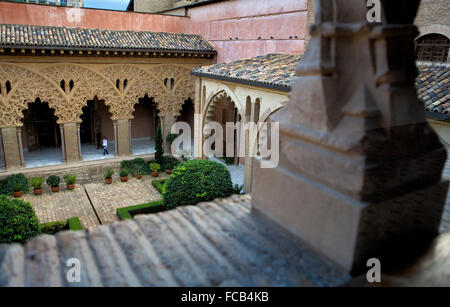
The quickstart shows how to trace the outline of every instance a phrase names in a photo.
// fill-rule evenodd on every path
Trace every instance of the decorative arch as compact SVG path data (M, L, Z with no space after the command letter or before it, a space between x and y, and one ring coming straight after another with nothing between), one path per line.
M54 114L58 117L58 122L63 122L66 118L65 109L67 105L65 97L61 89L56 86L48 77L37 71L33 71L16 64L2 64L0 70L0 82L3 84L10 83L10 91L5 93L0 99L1 103L0 110L1 114L0 119L0 126L5 127L22 126L23 110L28 109L28 103L33 103L38 96L42 101L47 102L50 108L54 110Z

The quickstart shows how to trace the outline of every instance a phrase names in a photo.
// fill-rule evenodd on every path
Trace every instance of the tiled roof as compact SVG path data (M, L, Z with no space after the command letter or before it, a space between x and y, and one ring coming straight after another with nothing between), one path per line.
M417 93L420 100L424 105L426 111L443 114L449 114L450 110L450 64L445 63L439 64L430 64L419 62L417 65L419 70L419 74L416 80Z
M222 64L203 66L192 71L192 75L202 76L221 80L225 80L253 85L263 87L273 88L282 90L289 91L295 79L295 69L297 64L301 59L302 55L276 54L268 54L266 55L248 59L240 60Z
M178 34L158 32L134 31L121 31L94 29L60 27L24 25L0 24L0 47L36 48L55 49L59 48L81 50L106 50L129 51L137 50L142 51L175 51L198 52L215 53L216 51L213 45L199 35Z
M0 244L0 286L219 286L324 286L343 285L351 279L349 275L330 262L321 257L304 244L266 218L252 213L249 195L233 195L232 197L199 204L195 206L180 206L175 209L154 214L140 215L133 220L112 223L88 230L59 232L56 236L41 235L29 241L23 246L19 244ZM81 283L70 283L66 280L67 262L71 258L77 258L81 264Z

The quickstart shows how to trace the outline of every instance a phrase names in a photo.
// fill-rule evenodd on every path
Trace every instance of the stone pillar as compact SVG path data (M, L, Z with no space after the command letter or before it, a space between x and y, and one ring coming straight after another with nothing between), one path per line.
M368 258L378 258L385 267L397 259L403 263L415 248L427 243L437 234L449 184L441 181L441 172L446 160L446 150L425 120L423 106L418 103L414 81L417 74L414 55L414 38L418 32L413 24L419 1L413 0L382 1L383 22L368 24L366 18L367 9L365 1L329 0L316 0L316 24L311 27L311 37L306 54L297 68L298 77L292 89L288 105L273 116L272 120L280 122L280 160L277 168L263 169L256 167L253 183L252 203L254 209L268 216L299 237L313 248L353 274L365 273Z
M67 159L65 150L65 146L64 129L64 125L62 124L59 125L61 138L62 157L63 164L67 162Z
M65 153L67 163L72 163L77 162L81 160L80 151L79 128L77 123L65 123L59 125L63 125L63 130L64 134L63 138L64 142L63 146L65 147L63 150ZM64 159L64 154L63 157Z
M116 141L117 145L116 146L117 149L116 156L124 156L129 155L131 154L130 145L130 129L129 122L132 120L128 119L120 119L114 122L116 122L116 128L117 132Z
M254 157L256 156L257 148L257 144L254 144L255 140L257 143L258 141L257 137L256 139L250 135L249 131L246 132L246 151L244 175L244 192L249 194L252 190L252 178ZM251 110L249 118L250 122L257 124L259 122L260 110L260 106L259 102L253 102L251 105Z
M21 156L19 143L18 138L17 129L20 129L20 127L5 127L1 129L2 137L4 153L5 164L6 170L16 170L21 168Z
M161 118L161 128L163 140L163 146L165 154L171 154L170 145L166 140L166 136L171 133L171 129L172 125L176 122L176 116L174 115L166 115L162 117Z
M17 138L19 145L19 151L20 155L21 167L24 167L25 165L23 151L22 136L21 129L23 127L18 127L16 131L17 131Z
M194 131L192 132L194 135L194 146L193 150L195 159L202 159L203 155L203 126L202 109L202 105L204 104L202 95L201 90L201 79L197 77L195 81L195 88L194 111Z

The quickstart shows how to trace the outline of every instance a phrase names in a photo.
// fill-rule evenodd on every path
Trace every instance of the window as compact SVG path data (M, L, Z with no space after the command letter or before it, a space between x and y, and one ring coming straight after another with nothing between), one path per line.
M449 51L450 41L446 36L438 34L429 34L419 38L416 43L416 52L417 60L422 61L443 62L447 61Z

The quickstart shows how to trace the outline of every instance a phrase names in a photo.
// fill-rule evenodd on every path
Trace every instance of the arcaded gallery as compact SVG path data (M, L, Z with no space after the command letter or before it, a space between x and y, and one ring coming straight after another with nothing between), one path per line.
M97 160L126 155L139 155L153 153L155 132L159 124L169 130L173 122L181 120L194 124L194 77L189 74L192 68L211 63L216 53L215 49L207 40L195 35L144 32L100 30L73 28L5 24L0 26L1 38L0 60L2 148L3 168L7 170L60 164L68 162ZM103 138L108 141L108 154L104 154L102 148Z

